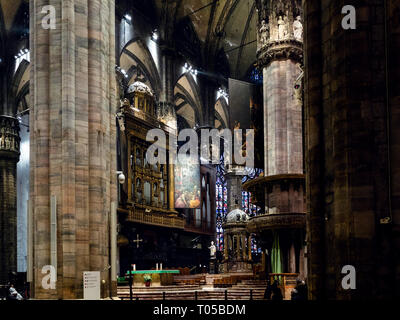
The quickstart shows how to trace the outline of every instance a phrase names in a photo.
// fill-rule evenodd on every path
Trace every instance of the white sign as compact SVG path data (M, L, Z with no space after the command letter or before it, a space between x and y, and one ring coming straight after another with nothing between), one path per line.
M84 300L100 300L100 274L99 270L94 272L83 272L83 280L84 296Z

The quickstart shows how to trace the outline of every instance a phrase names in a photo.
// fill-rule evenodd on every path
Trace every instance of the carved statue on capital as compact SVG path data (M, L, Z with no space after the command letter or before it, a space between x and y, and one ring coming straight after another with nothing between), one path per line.
M302 41L303 35L303 26L301 22L301 17L299 16L297 16L296 19L293 24L293 30L294 38L299 41Z
M258 40L257 57L259 66L267 66L273 60L284 58L288 58L301 63L303 59L303 50L302 46L303 30L303 26L301 18L302 14L302 4L301 0L293 0L289 1L285 0L257 0L256 3L258 11L258 16L260 24L258 35ZM266 43L266 36L267 38L267 46Z
M278 40L283 40L288 38L288 25L287 16L279 16L278 23Z
M0 116L1 117L0 122L0 150L5 151L11 151L17 153L19 153L20 140L19 135L19 127L18 120L10 117L4 116L5 117Z
M260 31L259 29L260 35L260 43L262 47L268 44L270 34L269 33L269 27L264 19L261 24Z

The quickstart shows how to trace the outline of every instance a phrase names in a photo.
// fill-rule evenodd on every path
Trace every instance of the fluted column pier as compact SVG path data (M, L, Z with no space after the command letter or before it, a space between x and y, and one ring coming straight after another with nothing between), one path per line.
M115 0L36 0L30 2L30 27L31 69L30 90L32 106L30 120L31 135L30 182L30 204L33 220L33 273L32 294L35 299L79 299L83 297L83 271L101 271L101 292L103 297L116 294L116 279L110 277L110 213L117 207L116 172L116 133L115 118L117 102L115 76ZM57 274L55 290L42 287L42 267L55 264ZM42 28L43 7L47 5L53 5L56 11L56 29ZM50 217L57 228L55 236Z

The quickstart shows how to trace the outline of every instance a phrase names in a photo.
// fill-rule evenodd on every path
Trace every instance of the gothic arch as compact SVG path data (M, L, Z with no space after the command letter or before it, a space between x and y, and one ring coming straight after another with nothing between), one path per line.
M188 124L193 127L197 124L202 123L203 119L202 110L202 106L200 96L200 91L199 87L190 73L184 73L178 80L174 88L174 100L176 109L176 113L185 119Z
M19 110L20 104L23 103L28 106L28 101L26 101L26 95L29 94L29 86L30 68L30 64L27 60L23 60L20 64L12 79L12 80L9 92L9 101L13 101L13 114L24 110ZM26 111L29 107L25 109Z
M146 83L155 93L158 98L161 93L161 79L155 62L148 48L140 38L134 38L126 44L122 50L120 55L118 59L118 65L127 72L127 77L125 80L128 85L135 81L135 74L137 75L139 73L143 74L144 78L142 82Z

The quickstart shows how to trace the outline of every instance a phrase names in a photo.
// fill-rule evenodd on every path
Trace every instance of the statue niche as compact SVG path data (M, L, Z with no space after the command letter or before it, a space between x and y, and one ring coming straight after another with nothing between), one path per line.
M301 22L301 17L299 16L297 16L296 19L293 24L293 30L294 38L299 41L302 41L303 35L303 26Z
M283 40L288 38L288 25L287 16L279 16L278 21L278 40Z
M259 29L260 37L260 44L262 48L264 46L268 44L270 34L269 33L269 27L264 19L261 24L260 31Z

